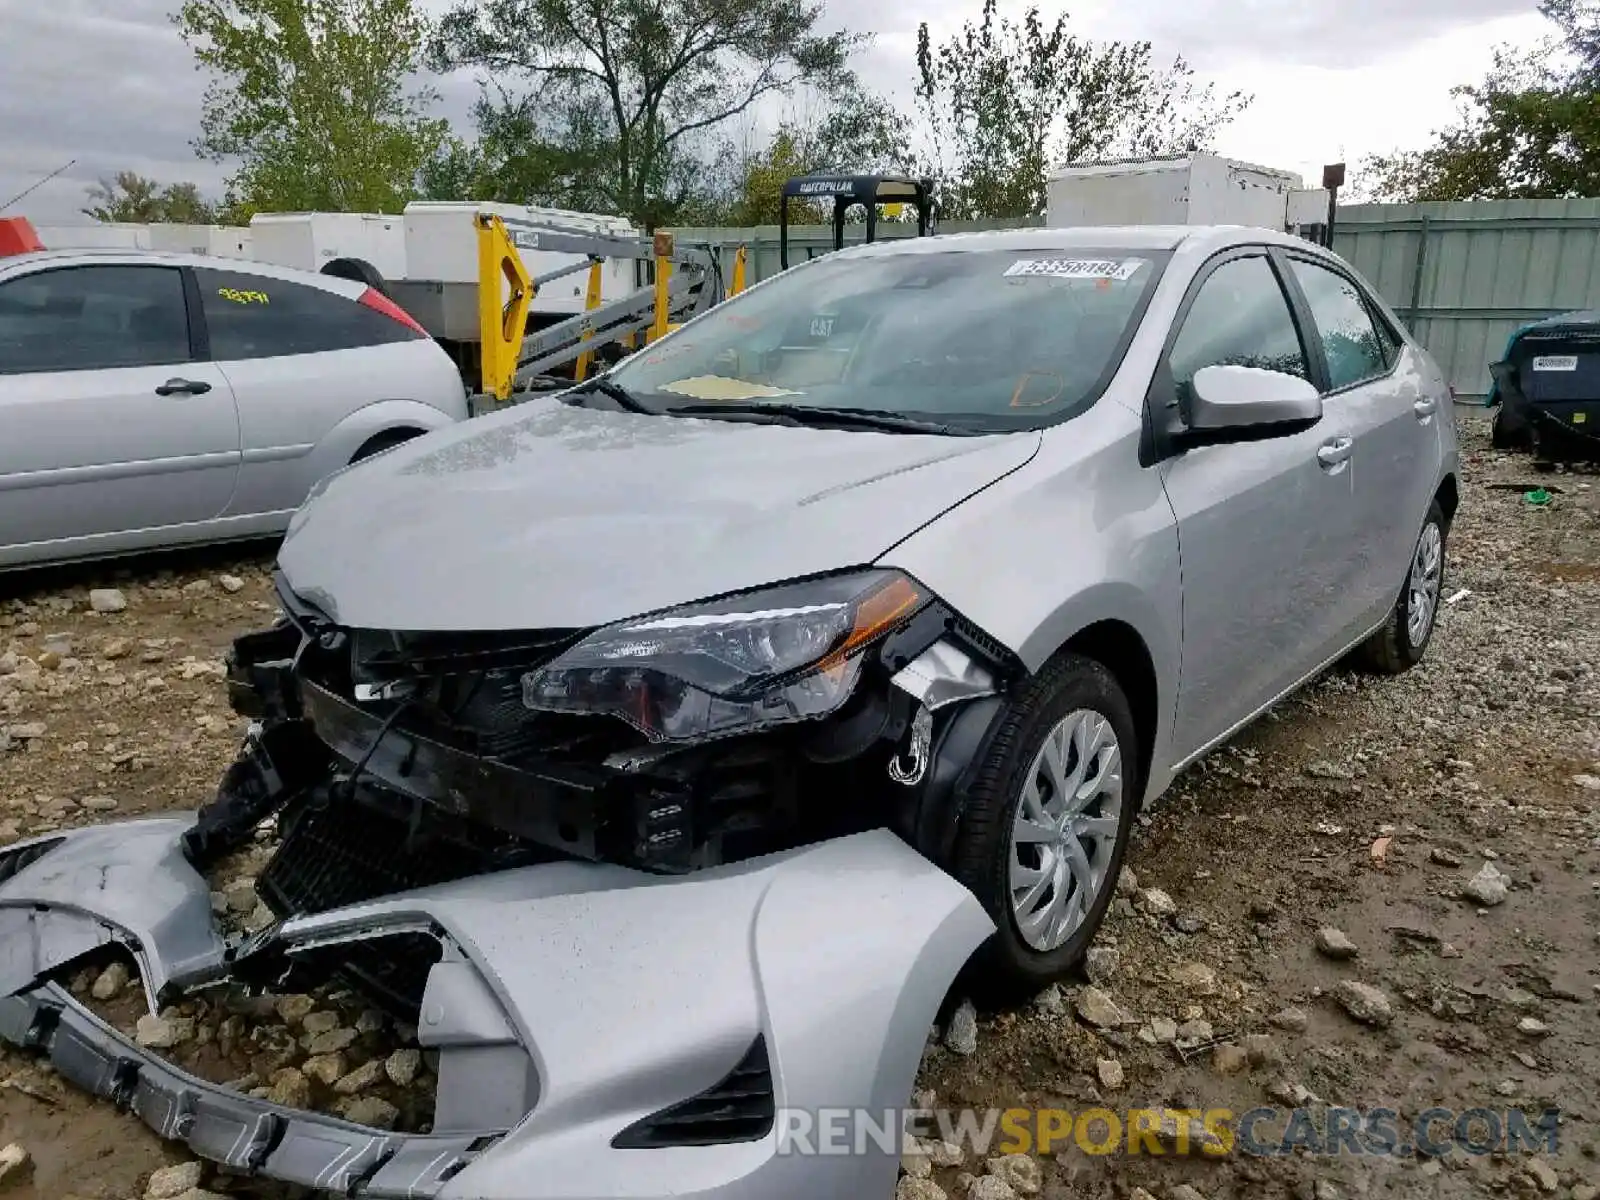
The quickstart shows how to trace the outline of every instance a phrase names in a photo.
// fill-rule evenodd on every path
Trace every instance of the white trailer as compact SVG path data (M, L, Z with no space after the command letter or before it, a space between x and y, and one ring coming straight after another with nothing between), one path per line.
M386 280L404 278L407 273L405 236L402 219L396 215L319 212L257 213L252 218L250 228L252 257L261 262L316 272L335 259L359 259L373 266Z
M1054 227L1150 224L1177 225L1238 225L1272 228L1318 240L1327 220L1329 193L1322 189L1307 189L1298 173L1250 164L1203 152L1174 156L1074 164L1060 170L1047 182L1047 224Z

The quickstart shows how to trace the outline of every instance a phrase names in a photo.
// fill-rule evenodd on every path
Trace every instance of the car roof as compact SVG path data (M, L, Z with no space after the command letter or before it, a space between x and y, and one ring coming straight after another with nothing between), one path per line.
M18 267L27 268L72 265L160 265L197 267L248 274L270 279L300 283L354 298L364 292L365 284L341 278L247 259L239 259L182 252L126 248L65 248L34 251L0 258L0 275L15 274Z

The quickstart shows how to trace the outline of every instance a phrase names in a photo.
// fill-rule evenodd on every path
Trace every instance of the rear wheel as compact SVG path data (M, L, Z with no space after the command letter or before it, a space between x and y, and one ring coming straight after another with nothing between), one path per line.
M1385 624L1362 646L1360 657L1366 666L1382 673L1399 674L1420 661L1432 636L1441 599L1444 574L1447 523L1436 499L1431 504L1415 545L1405 584Z
M1138 801L1138 753L1131 709L1117 681L1102 664L1078 655L1061 655L1030 681L1005 712L968 796L954 852L953 874L971 889L996 922L997 932L974 960L972 986L996 999L1014 999L1062 977L1083 957L1111 902Z

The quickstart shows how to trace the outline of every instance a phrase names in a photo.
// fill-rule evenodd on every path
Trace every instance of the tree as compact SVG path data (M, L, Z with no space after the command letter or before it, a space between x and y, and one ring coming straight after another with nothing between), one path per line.
M801 81L824 92L837 91L848 80L847 57L860 39L844 32L816 33L824 5L817 0L479 0L459 6L442 19L429 61L440 71L466 67L523 77L533 85L546 132L593 159L594 182L607 210L622 213L649 229L673 219L694 195L696 176L704 165L697 155L722 126L752 109L764 96L790 92Z
M779 217L783 182L796 175L831 170L852 173L911 171L909 123L886 99L853 90L828 103L820 117L787 122L780 126L760 152L747 155L741 163L726 221L739 226L777 223ZM795 219L795 202L791 200L791 219ZM812 220L832 219L811 213Z
M1148 155L1204 148L1251 100L1240 92L1218 95L1212 85L1200 86L1181 57L1164 69L1154 65L1149 42L1099 44L1071 36L1065 13L1047 25L1036 6L1028 8L1019 22L997 14L996 0L985 0L981 17L936 46L924 22L918 29L916 96L929 132L941 189L941 212L954 217L1021 217L1044 212L1046 178L1052 166L1091 157Z
M420 65L428 27L409 0L186 0L174 18L200 64L216 74L204 98L198 153L209 159L241 163L228 184L230 205L244 218L253 210L315 210L396 212L415 195L420 171L438 155L447 135L447 122L427 115L438 94L430 88L410 88L409 79Z
M1358 173L1362 191L1376 199L1402 201L1512 199L1600 195L1600 4L1594 0L1545 0L1539 11L1555 26L1555 33L1534 49L1497 48L1492 68L1480 85L1453 88L1459 107L1455 123L1433 133L1433 144L1424 149L1369 156Z
M200 194L194 183L179 183L163 186L158 181L143 177L134 172L124 170L110 180L104 179L86 189L91 205L80 211L100 222L126 222L143 223L164 222L198 224L209 224L217 219L216 210Z

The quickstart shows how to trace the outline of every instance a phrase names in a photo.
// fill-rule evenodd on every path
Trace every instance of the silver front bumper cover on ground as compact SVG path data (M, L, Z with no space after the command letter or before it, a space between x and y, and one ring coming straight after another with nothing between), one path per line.
M353 1196L494 1200L584 1200L673 1196L725 1200L813 1200L816 1196L889 1197L899 1156L869 1144L864 1154L788 1154L781 1137L790 1115L854 1109L876 1119L907 1104L930 1025L953 977L994 926L972 895L892 835L879 830L687 876L663 877L612 866L572 862L514 869L286 922L235 946L215 928L207 883L177 850L187 818L112 825L5 848L0 861L0 1038L48 1056L66 1078L136 1114L161 1135L237 1170ZM268 1103L189 1076L123 1037L42 976L110 942L119 943L137 958L153 1008L197 987L223 982L252 956L295 955L422 930L438 940L442 956L427 976L417 1041L440 1054L433 1133L395 1134ZM762 1046L777 1121L764 1135L730 1143L618 1148L620 1131L719 1085L757 1042Z

